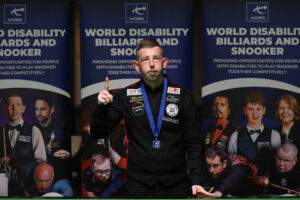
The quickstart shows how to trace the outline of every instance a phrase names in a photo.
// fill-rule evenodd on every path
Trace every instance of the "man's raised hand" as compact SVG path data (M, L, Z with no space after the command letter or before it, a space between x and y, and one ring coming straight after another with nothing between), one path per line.
M112 102L113 100L113 96L109 93L108 88L109 90L109 79L110 78L106 77L105 82L104 90L103 90L100 92L99 93L97 98L99 106L100 105L106 105Z

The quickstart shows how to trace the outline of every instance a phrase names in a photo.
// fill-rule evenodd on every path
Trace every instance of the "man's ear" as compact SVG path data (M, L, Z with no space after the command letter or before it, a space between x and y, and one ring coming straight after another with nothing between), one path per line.
M138 61L136 60L135 59L132 63L133 66L137 72L140 72L140 68L138 64Z
M168 59L167 57L163 57L163 69L165 69L167 67Z
M50 111L52 115L55 111L55 107L53 106L51 106Z
M267 113L266 112L266 108L267 107L263 106L263 114Z
M226 168L228 163L227 160L224 160L223 162L224 168Z

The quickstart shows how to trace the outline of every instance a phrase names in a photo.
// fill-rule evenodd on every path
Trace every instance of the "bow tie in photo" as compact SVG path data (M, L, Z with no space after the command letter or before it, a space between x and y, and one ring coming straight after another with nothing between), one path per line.
M19 125L14 126L8 125L8 130L14 130L14 129L18 131L20 131L21 127L20 123Z
M255 130L250 130L250 134L254 134L255 133L260 134L261 132L261 130L259 129Z

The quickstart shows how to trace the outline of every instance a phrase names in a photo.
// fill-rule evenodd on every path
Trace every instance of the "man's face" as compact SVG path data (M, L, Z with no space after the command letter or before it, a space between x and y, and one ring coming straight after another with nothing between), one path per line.
M53 174L48 171L40 171L42 172L38 172L35 176L34 179L36 186L37 191L42 194L46 193L50 186L51 186L53 179Z
M136 71L141 72L144 79L144 80L153 81L157 80L162 77L161 76L163 72L163 69L166 68L168 59L164 57L162 57L162 53L160 48L158 47L155 47L151 48L143 48L138 51L139 59L135 61L134 60L133 64L136 70Z
M50 120L51 118L52 111L47 102L43 100L36 100L35 105L35 112L36 118L38 122L38 123L43 124L44 124Z
M227 120L229 113L230 115L230 110L228 102L228 99L225 97L216 97L214 101L213 107L212 109L214 116L218 119Z
M221 163L220 158L221 157L217 156L216 157L212 159L212 158L207 157L206 160L207 165L208 169L209 172L211 176L215 179L217 179L222 173L226 168L227 166L227 162L226 160L222 162Z
M282 173L286 173L292 170L292 169L295 165L297 161L297 157L294 152L290 151L291 152L284 152L281 147L280 149L278 149L276 156L276 168L277 172Z
M7 100L7 111L9 118L10 122L15 123L19 122L21 120L22 116L22 115L25 111L25 107L22 102L22 99L19 97L9 97Z
M260 126L262 122L262 119L266 111L266 108L262 105L258 104L254 104L248 103L244 109L244 113L247 117L248 121L248 125L251 127L256 128Z
M102 163L98 161L95 161L93 164L93 169L94 175L97 180L102 183L106 183L109 179L111 174L111 164L109 159L107 157Z

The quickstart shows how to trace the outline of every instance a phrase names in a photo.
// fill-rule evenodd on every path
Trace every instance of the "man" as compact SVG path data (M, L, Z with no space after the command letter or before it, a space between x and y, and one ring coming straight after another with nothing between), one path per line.
M274 184L290 189L294 190L299 192L297 195L300 195L300 168L297 156L298 150L296 146L292 143L284 143L277 149L276 154L273 158L274 159L271 163L271 166L269 163L265 163L265 168L259 171L260 176L256 177L256 183L262 186L268 187L267 193L282 194L289 193L289 191L282 190L275 188L271 187L267 182Z
M8 115L9 121L2 130L2 134L0 134L0 138L1 146L0 151L2 164L3 163L7 164L16 169L18 180L21 186L24 187L25 182L24 182L27 177L31 172L36 164L37 163L44 162L47 160L44 142L40 130L36 127L31 125L23 120L22 115L25 112L26 108L23 104L22 98L19 94L13 93L8 96L6 102L5 111ZM10 193L13 195L20 195L19 190L18 192L15 184L11 189Z
M120 169L117 169L112 165L107 151L105 152L100 150L100 151L94 153L91 160L92 160L91 166L87 167L84 171L84 185L87 197L100 197L107 198L116 197L121 196L124 183L124 175Z
M132 62L135 70L141 73L142 77L140 81L123 89L113 96L108 90L109 84L108 77L105 81L105 89L98 94L98 108L92 113L91 124L91 134L95 137L103 137L112 132L113 128L124 118L128 134L129 141L128 148L128 164L125 191L125 195L129 198L185 198L190 195L191 191L190 186L188 186L186 168L190 168L190 176L193 195L200 191L207 192L199 185L201 177L201 142L199 122L199 118L195 104L192 95L183 88L168 80L162 71L167 67L168 59L163 54L160 44L155 39L143 39L138 45L136 49L136 60Z
M32 196L36 196L36 197L45 195L48 193L56 193L57 197L63 196L64 197L73 197L74 193L69 181L69 180L65 179L59 180L55 182L54 181L54 176L55 176L53 168L50 164L46 163L40 163L35 167L33 175L33 183L29 181L26 185L26 188L25 195L29 197Z
M264 153L272 149L275 149L281 145L280 134L276 130L265 127L262 121L263 117L266 112L266 109L263 96L259 93L250 93L246 98L245 105L243 109L246 116L248 120L247 126L238 130L232 134L229 142L228 151L231 154L237 154L245 157L248 161L256 163L258 158L259 154Z
M210 147L206 150L205 157L206 161L208 170L210 177L209 181L212 187L212 192L218 197L229 195L238 196L246 196L258 192L258 188L253 184L251 180L256 174L257 170L256 166L249 164L246 159L240 156L234 155L230 155L230 156L221 149L214 146ZM204 197L200 195L199 197Z
M205 143L206 147L211 146L217 146L227 152L228 144L231 135L235 130L236 129L234 125L233 124L231 116L232 114L231 104L227 95L223 94L218 94L214 99L212 109L213 118L211 124L206 127L203 132L205 136Z
M52 118L53 114L55 111L55 107L51 97L48 95L43 94L38 96L34 101L35 107L35 114L37 122L36 125L41 131L44 139L47 151L47 160L54 168L55 173L57 179L61 179L70 178L71 176L70 145L70 137L66 128L65 125L60 125L54 122Z

